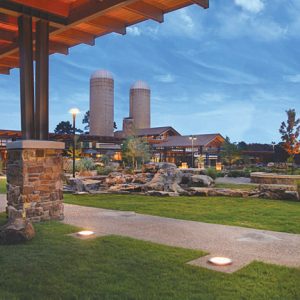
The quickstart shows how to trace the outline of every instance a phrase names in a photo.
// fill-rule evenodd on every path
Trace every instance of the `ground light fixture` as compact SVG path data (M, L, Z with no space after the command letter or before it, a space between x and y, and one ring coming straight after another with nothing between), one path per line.
M87 237L95 234L94 233L93 231L85 230L83 231L77 232L77 235L83 237Z
M209 263L214 265L217 266L224 266L231 265L232 263L232 259L225 257L213 257L209 259L208 260Z

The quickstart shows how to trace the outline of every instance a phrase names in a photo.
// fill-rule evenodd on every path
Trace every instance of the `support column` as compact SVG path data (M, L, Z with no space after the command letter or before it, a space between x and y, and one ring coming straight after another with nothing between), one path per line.
M49 59L49 22L41 20L36 23L36 84L36 93L35 116L35 136L37 140L48 140L49 124Z
M10 219L14 217L14 211L16 210L26 219L35 222L54 219L59 220L63 219L63 187L62 183L63 169L63 161L62 154L64 147L64 143L49 141L42 141L24 140L10 143L7 144L8 151L7 170L7 212Z
M20 87L21 109L21 122L22 138L27 140L30 139L34 139L35 132L34 129L34 86L33 63L33 50L32 27L32 18L28 16L23 15L18 18L19 39L20 65Z

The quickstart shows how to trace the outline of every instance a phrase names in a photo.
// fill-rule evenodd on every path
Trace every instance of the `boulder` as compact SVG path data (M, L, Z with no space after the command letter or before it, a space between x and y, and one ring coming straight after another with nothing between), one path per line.
M141 192L142 190L142 185L134 184L119 184L111 186L108 190L108 192L112 192L116 193L121 192Z
M291 185L277 185L269 184L267 185L259 185L258 189L254 190L250 195L251 197L255 197L268 199L281 200L289 200L298 201L300 200L298 192L296 191L296 187Z
M192 175L190 178L190 186L199 187L209 187L213 185L214 184L214 180L210 177L206 175Z
M150 173L138 173L140 174L135 174L133 177L132 183L143 184L145 184L150 181L153 177L154 176Z
M0 228L0 244L16 244L25 242L31 240L35 235L35 231L33 226L31 222L22 218L16 218L14 219L10 219L7 224Z
M168 192L183 193L186 191L181 187L179 185L180 181L181 183L182 178L182 174L180 170L173 164L164 164L162 168L156 173L151 181L145 184L145 190L163 191Z
M99 190L101 186L102 182L101 180L86 179L78 178L70 178L69 181L69 186L72 191L78 193L95 191ZM65 187L65 190L70 189L67 187Z
M121 184L130 183L133 181L133 175L129 174L124 174L120 172L111 172L107 177L105 180L105 184L109 186Z

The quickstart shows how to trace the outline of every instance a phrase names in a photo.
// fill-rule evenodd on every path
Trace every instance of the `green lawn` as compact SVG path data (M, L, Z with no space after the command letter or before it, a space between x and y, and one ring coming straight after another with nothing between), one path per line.
M76 228L56 222L47 222L35 225L37 234L34 239L26 244L15 246L0 246L0 299L171 299L221 299L225 300L244 299L276 299L281 300L300 299L300 270L264 264L256 262L233 274L224 274L188 265L185 263L201 256L202 252L164 246L117 236L112 236L90 240L79 240L66 235L77 230ZM0 223L4 223L4 214L0 214Z
M0 179L0 194L5 194L6 192L6 180L2 179Z
M95 195L73 195L67 194L64 201L67 203L95 207L137 212L147 214L174 218L188 220L200 221L204 222L239 226L278 231L294 233L300 233L300 202L296 202L272 200L245 198L215 197L156 197L137 195L115 195L111 194Z

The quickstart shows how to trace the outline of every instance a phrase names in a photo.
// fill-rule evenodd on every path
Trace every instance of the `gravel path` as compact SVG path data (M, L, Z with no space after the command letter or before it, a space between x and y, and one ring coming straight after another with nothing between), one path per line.
M200 266L223 272L231 273L247 265L254 260L259 261L292 267L300 268L300 235L244 228L240 227L221 225L159 217L128 212L102 209L65 204L65 218L64 223L70 224L94 231L97 236L102 236L114 234L171 246L175 246L190 249L197 249L205 251L210 254L190 262L189 264ZM216 267L207 263L208 258L214 256L223 256L230 257L233 261L232 265L224 267ZM6 204L6 195L0 195L0 211L4 211Z

